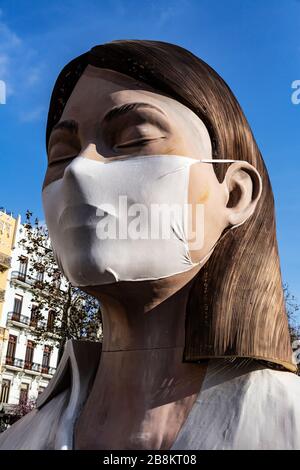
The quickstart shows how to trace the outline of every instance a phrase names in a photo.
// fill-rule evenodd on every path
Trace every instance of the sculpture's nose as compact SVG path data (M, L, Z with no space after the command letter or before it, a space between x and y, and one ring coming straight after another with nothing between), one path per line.
M68 187L72 188L73 192L75 187L76 187L78 191L80 187L88 181L92 182L102 168L103 162L101 158L96 158L96 155L85 152L86 153L81 153L71 161L71 162L65 169L63 178ZM95 165L96 160L100 165Z
M98 161L104 161L105 159L97 150L96 144L91 142L90 142L84 146L80 152L78 156L88 159Z
M96 192L95 189L101 186L101 175L104 165L102 161L89 158L85 155L80 154L72 160L72 162L65 168L61 188L61 204L63 208L72 207L75 205L81 206L84 204L93 205Z

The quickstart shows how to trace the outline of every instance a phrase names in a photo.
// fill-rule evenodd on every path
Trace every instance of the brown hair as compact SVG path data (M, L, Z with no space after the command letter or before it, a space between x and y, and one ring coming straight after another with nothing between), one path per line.
M254 214L242 225L228 232L217 245L209 260L195 278L189 300L186 319L186 340L184 358L187 362L213 357L250 357L264 360L294 371L287 318L285 308L276 236L273 194L266 167L247 121L235 97L224 81L211 67L188 51L178 46L158 41L124 40L97 46L87 53L75 59L64 68L58 78L52 94L47 125L47 143L52 128L59 120L65 105L79 78L88 64L114 70L145 82L176 99L194 111L204 122L210 135L213 149L213 158L237 159L249 161L261 174L263 190ZM223 180L228 165L213 165L219 182Z

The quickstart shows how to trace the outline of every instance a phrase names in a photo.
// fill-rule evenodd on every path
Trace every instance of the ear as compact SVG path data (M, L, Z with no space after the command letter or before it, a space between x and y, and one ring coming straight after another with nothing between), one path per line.
M249 163L244 161L232 163L226 173L223 183L225 188L227 199L226 207L228 224L233 225L239 225L246 221L254 212L262 191L262 180L257 170Z

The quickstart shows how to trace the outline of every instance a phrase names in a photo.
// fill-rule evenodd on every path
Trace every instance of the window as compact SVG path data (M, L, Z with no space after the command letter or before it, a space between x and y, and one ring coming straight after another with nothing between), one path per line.
M12 227L10 223L2 221L0 221L0 234L3 235L4 235L6 231L6 237L9 238L10 238L11 234L11 229ZM2 209L1 207L0 210Z
M18 321L20 320L21 310L22 312L23 297L20 295L15 295L14 302L13 313L12 320Z
M0 403L8 403L9 393L10 389L11 381L7 379L3 379L2 382L1 392L0 399Z
M47 388L43 386L39 386L38 391L38 397L42 392L43 394L43 391Z
M25 257L21 257L19 263L19 279L23 281L25 281L27 271L28 259Z
M32 305L31 312L30 322L30 326L35 327L37 327L38 318L39 314L38 306L36 305Z
M47 330L51 332L52 331L54 330L55 315L55 311L51 310L49 310L47 322Z
M25 358L25 368L31 370L33 361L33 356L34 352L35 344L33 341L29 341L28 339L27 344Z
M51 347L46 345L45 344L44 349L42 364L42 373L46 373L47 374L49 370L50 357L51 353Z
M13 365L15 357L16 344L17 340L17 336L11 335L9 335L8 345L7 352L6 363L12 365Z
M37 271L36 274L36 280L37 282L41 282L42 284L44 277L44 272L42 271Z
M25 383L21 383L20 389L19 404L26 404L28 400L28 396L29 384Z

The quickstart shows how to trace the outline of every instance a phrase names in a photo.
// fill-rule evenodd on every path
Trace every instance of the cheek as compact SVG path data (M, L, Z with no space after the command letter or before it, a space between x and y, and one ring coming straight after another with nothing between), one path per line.
M194 201L198 204L205 204L206 202L209 198L210 192L208 186L205 190L204 188L203 190L197 198L196 196L196 201Z
M218 217L220 206L218 188L214 180L215 176L211 173L210 169L204 167L205 164L191 165L190 172L188 195L189 210L188 211L188 239L191 258L193 262L198 262L208 253L210 249L220 236L220 229L218 221Z
M43 184L43 190L50 184L53 182L62 178L66 167L70 164L71 160L69 161L63 161L56 164L52 166L47 168Z

